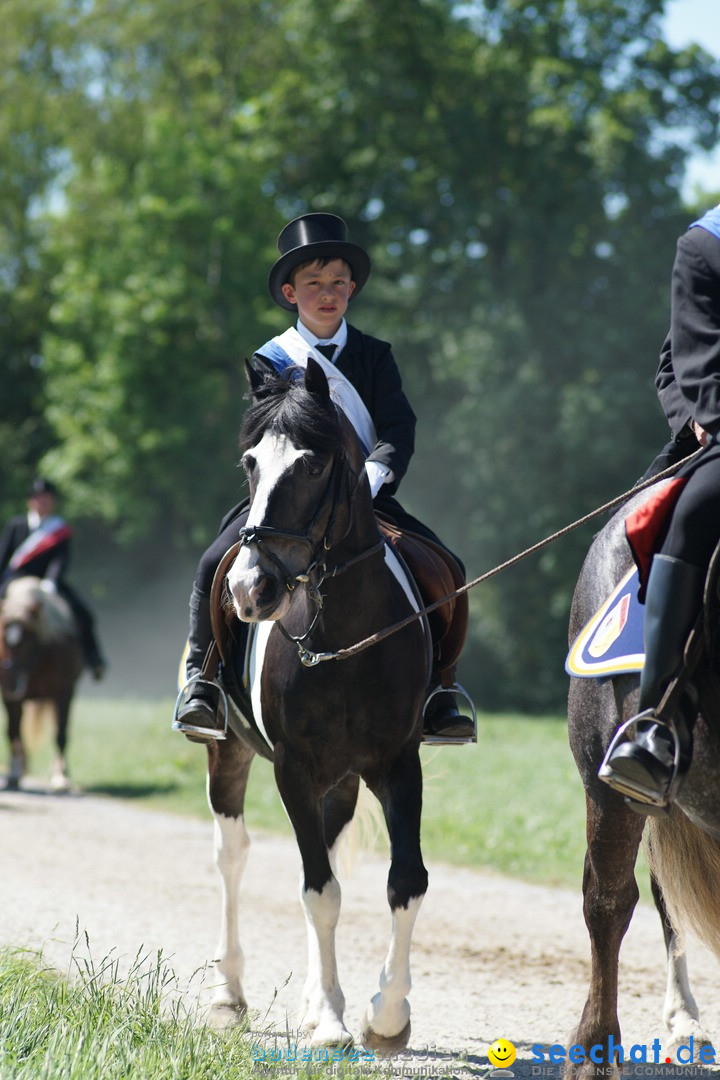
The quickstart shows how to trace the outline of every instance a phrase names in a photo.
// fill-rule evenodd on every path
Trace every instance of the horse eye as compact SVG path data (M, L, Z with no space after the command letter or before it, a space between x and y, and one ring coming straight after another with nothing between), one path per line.
M256 468L256 460L251 454L247 453L242 456L241 463L243 468L248 476Z
M303 457L303 463L310 476L318 476L322 474L325 466L325 461L320 455L309 453Z

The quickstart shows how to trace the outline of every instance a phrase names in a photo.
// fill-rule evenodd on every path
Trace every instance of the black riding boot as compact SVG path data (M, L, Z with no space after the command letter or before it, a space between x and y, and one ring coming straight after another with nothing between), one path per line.
M653 559L645 600L644 630L646 657L641 676L639 706L634 740L612 743L597 775L615 790L629 797L631 808L648 813L668 806L670 785L675 779L676 738L670 727L655 720L652 711L657 708L669 683L680 670L687 638L701 610L705 574L699 568L669 556L656 555ZM678 777L684 775L689 765L693 724L695 716L694 704L686 694L674 716L680 755Z
M190 684L187 695L177 714L175 721L176 729L184 731L191 741L205 742L212 741L212 734L203 736L202 731L186 731L185 727L204 729L210 731L221 731L222 726L218 720L219 690L209 681L199 678L209 649L213 642L213 635L210 612L210 599L194 585L189 602L190 617L186 669L188 681L196 678L200 681ZM213 671L210 677L214 678L217 672Z
M456 693L449 690L436 689L428 700L424 715L423 731L426 737L449 739L460 741L475 741L475 727L473 721L458 711Z
M467 694L455 680L456 668L452 666L435 675L425 705L423 715L423 740L427 742L448 743L462 743L475 742L476 738L475 711L472 702ZM472 710L473 719L461 714L458 708L458 697L464 698Z

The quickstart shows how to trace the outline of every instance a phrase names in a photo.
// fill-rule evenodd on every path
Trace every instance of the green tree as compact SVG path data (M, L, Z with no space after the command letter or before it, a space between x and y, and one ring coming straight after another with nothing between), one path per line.
M44 393L55 445L44 463L71 490L75 512L100 515L127 544L160 529L176 543L202 543L224 506L241 495L233 467L235 434L243 404L242 357L285 322L266 297L265 278L282 221L307 209L340 211L373 257L373 277L351 314L361 326L392 340L421 423L416 464L403 485L402 499L458 549L473 576L633 482L664 439L662 419L653 401L652 375L668 317L668 283L675 238L689 221L679 193L685 156L692 146L710 146L716 134L720 71L701 49L672 51L661 40L662 0L486 0L485 4L406 0L208 0L202 6L182 0L35 0L62 88L53 152L63 155L58 195L32 225L43 233L42 269L53 296L41 349ZM562 653L569 600L587 533L495 579L475 597L471 655L485 677L478 696L487 704L547 707L563 694ZM14 34L35 40L13 3Z

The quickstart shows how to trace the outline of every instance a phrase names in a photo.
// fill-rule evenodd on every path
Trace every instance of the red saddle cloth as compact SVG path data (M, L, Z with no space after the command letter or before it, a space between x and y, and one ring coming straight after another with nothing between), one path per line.
M677 500L687 480L687 476L676 476L651 495L649 499L626 517L625 525L626 534L636 563L638 567L640 582L639 597L643 600L652 558L661 543Z

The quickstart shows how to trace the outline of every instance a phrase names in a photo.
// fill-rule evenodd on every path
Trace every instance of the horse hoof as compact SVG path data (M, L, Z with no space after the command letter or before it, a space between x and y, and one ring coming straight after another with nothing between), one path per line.
M5 790L14 792L19 790L20 785L19 778L11 775L6 778L5 786Z
M405 1049L409 1042L411 1031L411 1023L409 1019L405 1026L396 1036L383 1036L375 1032L369 1025L364 1028L361 1039L363 1045L379 1054L390 1054Z
M50 789L57 794L69 792L71 787L70 780L66 772L61 768L54 768L50 777Z
M342 1023L330 1023L325 1025L321 1024L315 1028L310 1039L310 1045L314 1048L333 1048L346 1049L352 1046L354 1041L350 1032L346 1029Z
M228 1004L215 1004L210 1009L207 1018L207 1026L217 1032L226 1031L241 1025L247 1014L247 1006L244 1001L236 1005Z

